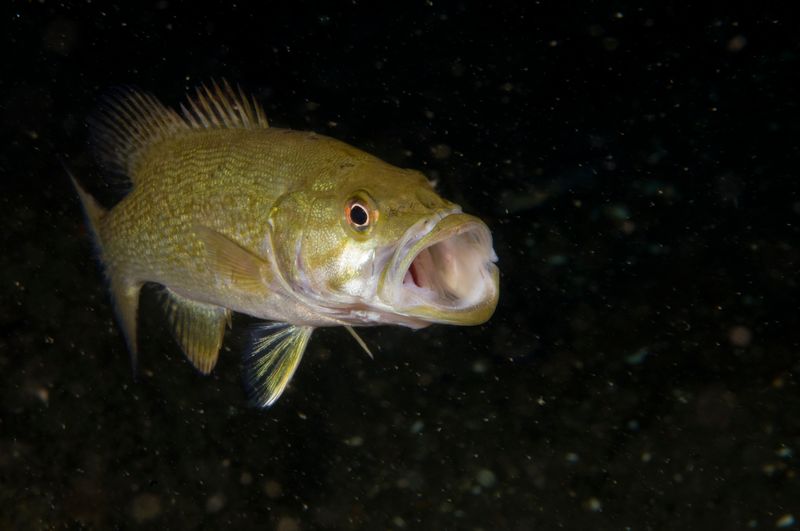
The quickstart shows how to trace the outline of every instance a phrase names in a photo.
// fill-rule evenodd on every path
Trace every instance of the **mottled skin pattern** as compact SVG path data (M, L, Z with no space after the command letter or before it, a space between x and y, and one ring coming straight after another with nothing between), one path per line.
M289 282L297 281L297 256L301 256L306 277L313 271L313 282L336 292L351 280L350 292L340 296L358 296L358 276L366 273L340 257L348 246L359 254L399 240L412 224L436 211L450 211L456 206L438 197L422 174L393 167L372 156L336 140L310 133L273 128L231 130L225 129L193 130L150 146L140 154L131 173L134 189L100 221L99 229L105 262L123 288L149 281L160 283L191 299L221 306L266 319L318 326L342 323L336 318L300 303L291 294L283 293L271 266L278 265L279 273ZM262 284L243 282L220 271L196 230L199 225L220 232L263 261ZM367 190L376 203L381 216L368 235L358 234L343 222L343 204L357 190Z
M269 128L261 107L227 86L201 87L180 116L148 94L131 91L102 106L92 128L100 161L111 170L127 174L133 188L121 202L107 212L72 178L98 245L120 323L135 364L137 355L137 314L140 286L149 281L164 286L166 316L176 338L192 364L204 374L213 370L232 310L270 321L252 336L244 357L246 380L258 405L268 407L281 395L295 371L316 326L345 326L368 353L372 354L351 326L390 324L419 328L435 323L467 325L483 323L493 314L499 295L499 275L487 225L437 195L422 173L397 168L342 142L311 133Z

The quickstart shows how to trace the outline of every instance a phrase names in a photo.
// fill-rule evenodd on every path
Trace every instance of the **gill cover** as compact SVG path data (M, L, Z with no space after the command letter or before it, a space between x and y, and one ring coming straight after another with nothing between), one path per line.
M338 193L294 191L281 197L274 207L270 218L272 227L272 239L277 265L288 286L296 296L326 314L358 301L366 285L372 282L374 249L371 231L354 225L366 219L359 217L348 219L348 215L354 207L364 206L368 224L378 216L373 203L365 199L357 204L352 201L353 194L342 196Z

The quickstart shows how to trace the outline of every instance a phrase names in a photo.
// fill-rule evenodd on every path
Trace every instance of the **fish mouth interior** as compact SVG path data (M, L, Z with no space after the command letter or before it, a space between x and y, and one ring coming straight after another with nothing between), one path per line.
M469 220L455 219L449 224L449 217L439 223L445 227L438 227L419 239L400 261L398 271L399 288L396 292L395 302L399 307L408 309L413 313L430 313L426 312L414 312L413 308L425 308L436 313L438 322L455 322L470 321L458 314L471 311L481 305L496 303L497 291L497 269L494 263L497 259L492 247L491 236L487 227L477 219L461 214L451 218L462 217ZM399 277L400 270L404 274Z

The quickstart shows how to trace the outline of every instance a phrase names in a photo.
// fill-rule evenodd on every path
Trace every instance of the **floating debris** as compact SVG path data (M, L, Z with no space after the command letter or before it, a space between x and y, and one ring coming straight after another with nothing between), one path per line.
M445 144L438 144L431 147L431 153L435 159L442 160L448 159L451 155L452 151L451 147Z
M728 335L729 342L735 347L741 348L745 348L749 346L752 340L753 335L751 330L747 326L738 325L740 326L735 326L730 329Z
M592 512L602 512L602 507L603 509L602 503L598 498L594 497L590 497L590 498L586 500L585 505L586 509Z
M272 499L276 499L282 496L283 493L281 484L274 480L266 480L263 485L263 489L268 498Z
M783 446L777 450L776 453L777 456L783 458L791 458L793 455L793 451L790 447Z
M363 444L364 440L363 437L359 436L353 436L343 441L345 445L352 447L359 447Z
M475 361L472 366L472 371L478 374L482 374L486 372L488 368L487 362L482 359Z
M626 357L626 363L633 365L637 365L643 363L646 358L651 352L645 347L638 350L634 353Z
M728 51L733 52L739 52L745 47L747 43L747 39L742 35L740 34L735 36L728 41L727 46Z
M216 513L223 509L225 505L226 500L224 495L220 493L216 493L209 497L206 502L206 512L211 514Z
M161 512L161 503L159 498L155 495L151 493L141 493L133 499L131 506L131 513L134 520L138 523L143 523L155 519Z
M494 473L489 469L483 468L478 471L476 478L478 482L481 486L485 488L489 488L493 486L496 482L496 477Z
M295 519L291 517L282 517L278 522L276 527L276 531L297 531L301 530L299 522Z

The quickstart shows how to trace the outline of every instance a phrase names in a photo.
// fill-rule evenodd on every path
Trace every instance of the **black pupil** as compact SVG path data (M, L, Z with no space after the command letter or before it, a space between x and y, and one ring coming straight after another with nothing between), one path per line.
M368 221L368 214L364 207L358 204L353 204L350 210L350 218L352 223L358 226L364 226Z

